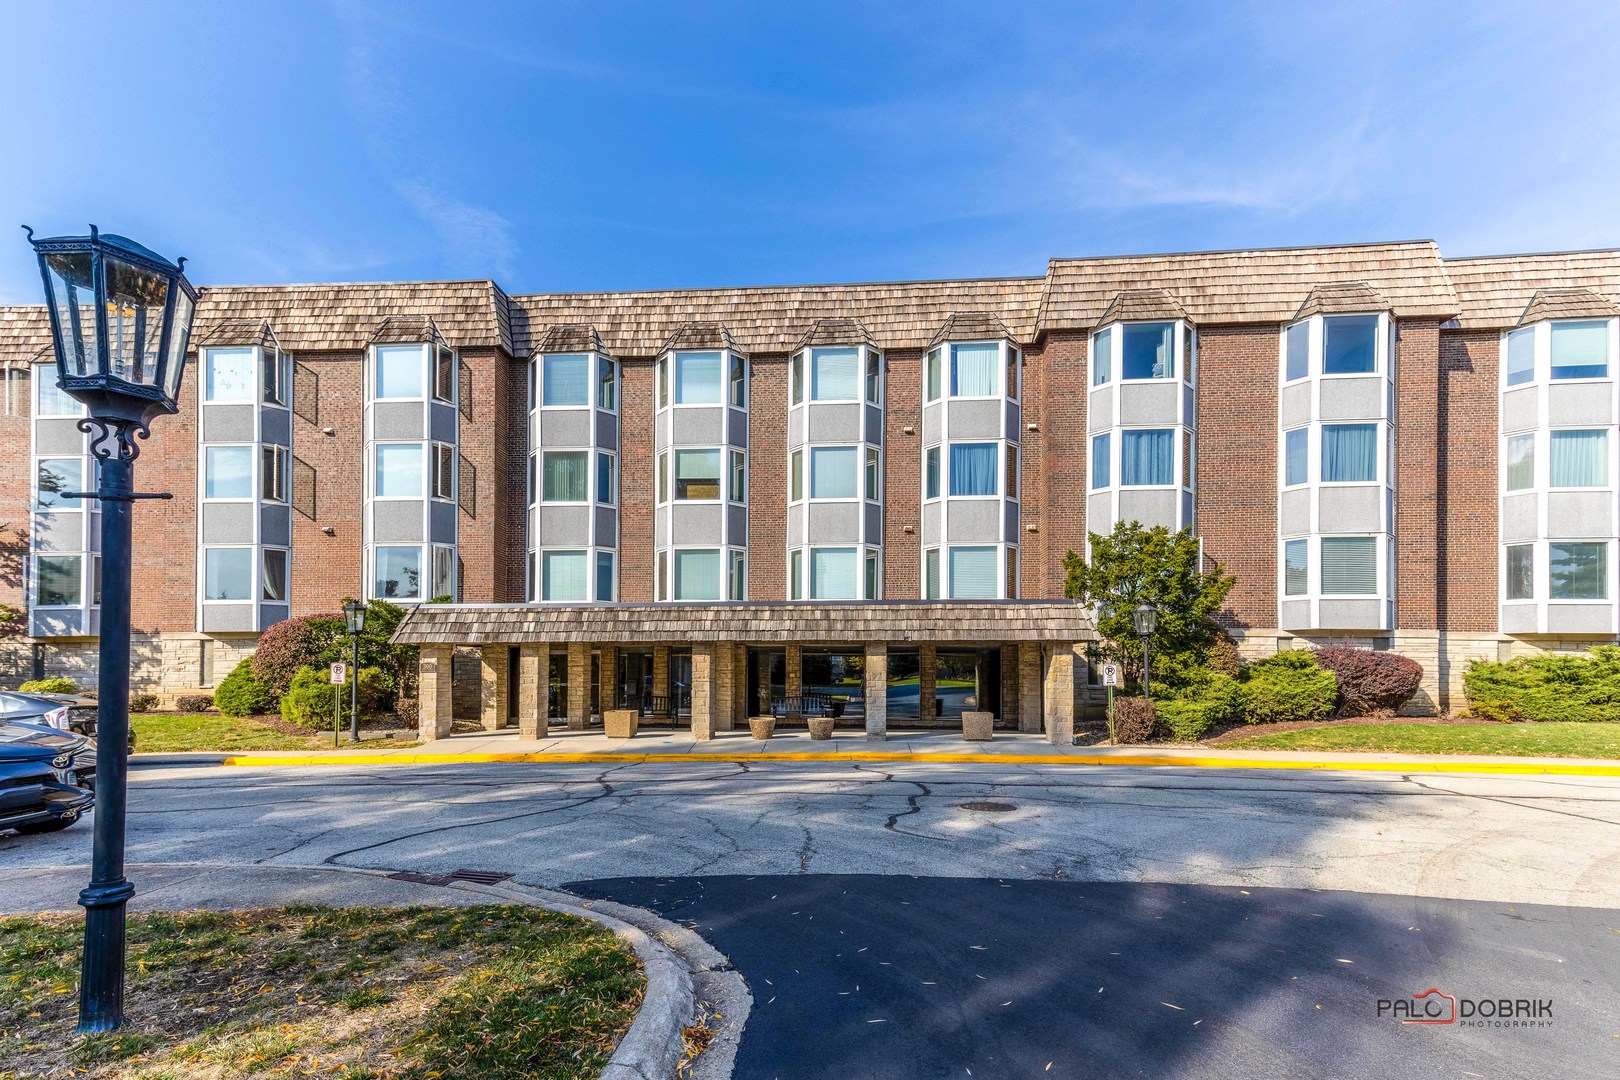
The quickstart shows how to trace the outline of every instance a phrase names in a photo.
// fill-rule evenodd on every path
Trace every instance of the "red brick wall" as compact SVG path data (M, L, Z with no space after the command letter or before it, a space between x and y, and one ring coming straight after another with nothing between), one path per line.
M137 492L170 492L173 500L141 500L134 503L131 524L133 543L131 622L133 632L186 631L196 630L198 514L197 440L199 374L189 363L180 394L179 414L159 417L151 424L152 436L143 442L134 466L134 487Z
M299 395L311 381L295 372L293 431L293 457L314 470L315 514L313 520L293 509L293 543L289 570L292 616L336 611L345 598L360 596L363 590L361 511L364 479L363 382L363 352L330 353L305 352L294 355L295 363L313 375L318 390L312 411L308 394ZM324 535L324 526L334 527L335 536ZM330 437L322 433L328 426L335 432Z
M1086 477L1088 444L1085 433L1089 380L1087 358L1088 334L1068 331L1048 335L1039 350L1028 351L1024 368L1022 454L1023 481L1021 511L1022 525L1037 525L1035 534L1025 529L1020 538L1021 598L1061 598L1065 583L1064 556L1071 551L1083 555L1086 541ZM1039 430L1027 430L1032 422Z
M8 386L0 384L0 392L10 391L10 413L0 412L0 444L8 448L0 457L0 603L12 606L20 615L13 623L0 623L0 642L26 633L25 566L29 541L30 516L31 464L32 365L19 365L19 375L0 375L14 379Z
M748 599L758 601L786 600L787 408L787 355L755 356L750 360L749 423Z
M1196 472L1196 526L1204 542L1205 557L1218 561L1237 579L1221 619L1235 629L1276 627L1277 619L1276 572L1277 558L1278 326L1199 326L1198 331L1198 426Z
M1436 532L1439 514L1439 460L1444 444L1439 427L1440 397L1439 331L1436 322L1399 322L1395 362L1395 460L1396 602L1395 625L1398 629L1426 629L1438 626L1436 583L1442 570Z
M921 352L917 350L894 350L885 354L885 366L883 554L883 598L894 600L921 598L921 463L922 446L921 391ZM904 434L906 426L911 426L913 434Z
M1436 484L1438 511L1435 533L1439 571L1433 583L1439 630L1494 633L1499 625L1498 592L1498 434L1500 337L1496 331L1465 333L1442 332L1439 341L1439 409Z
M654 535L654 508L656 504L653 440L654 431L656 363L652 358L626 359L622 365L620 453L621 482L620 553L620 601L625 602L650 602L654 595L653 541Z

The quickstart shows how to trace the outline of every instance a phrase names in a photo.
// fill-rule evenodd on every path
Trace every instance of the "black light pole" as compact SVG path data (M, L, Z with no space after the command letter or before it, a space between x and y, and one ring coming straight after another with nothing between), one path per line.
M1150 640L1156 628L1158 610L1149 603L1141 603L1132 610L1132 619L1135 631L1142 641L1144 652L1143 675L1143 697L1150 697Z
M358 600L349 600L343 607L347 631L352 641L351 708L351 742L359 742L358 699L359 653L360 637L364 628L366 613L366 605Z
M91 437L90 451L99 463L98 491L65 494L101 501L102 591L100 608L97 730L98 756L91 881L78 898L86 913L78 1028L81 1033L112 1031L123 1025L123 982L125 958L125 908L135 889L124 877L132 557L131 504L136 499L173 497L167 494L137 494L133 488L133 462L155 416L176 411L197 294L182 273L184 259L175 264L127 238L99 233L93 225L89 235L37 239L27 230L41 269L61 389L87 408L77 427Z

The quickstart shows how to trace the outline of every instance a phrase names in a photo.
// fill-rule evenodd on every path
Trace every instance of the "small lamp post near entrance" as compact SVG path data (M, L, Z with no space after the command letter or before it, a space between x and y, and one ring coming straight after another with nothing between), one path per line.
M1150 656L1151 638L1156 629L1158 612L1155 607L1147 603L1141 603L1131 610L1131 615L1135 632L1142 641L1144 651L1143 666L1143 697L1150 697Z
M357 600L349 600L343 607L347 632L351 636L352 648L351 703L351 742L359 742L358 697L358 682L360 670L359 655L360 638L364 629L366 614L366 604Z
M91 881L78 898L86 913L78 1028L83 1033L112 1031L124 1024L125 908L135 889L124 877L132 559L131 505L135 499L172 497L134 492L133 462L155 416L176 413L197 294L183 274L184 258L175 263L124 237L99 233L93 224L89 235L39 239L25 226L42 274L60 388L87 408L77 427L90 437L90 453L99 461L97 491L63 494L101 501L102 591L100 610L97 720L98 756Z

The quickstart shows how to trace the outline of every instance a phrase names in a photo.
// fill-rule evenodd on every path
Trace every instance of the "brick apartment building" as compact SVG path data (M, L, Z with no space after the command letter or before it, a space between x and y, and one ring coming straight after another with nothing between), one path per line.
M412 602L450 594L458 604L424 609L406 625L429 650L422 695L449 693L436 662L454 646L482 646L469 681L500 718L545 708L579 719L639 692L698 696L723 725L773 694L797 694L864 666L867 688L914 679L916 701L889 694L888 716L923 723L973 702L1034 731L1089 629L1062 597L1064 556L1122 519L1190 528L1237 579L1224 620L1247 653L1341 639L1406 652L1426 667L1420 708L1458 710L1467 660L1615 640L1620 499L1620 251L1445 260L1431 241L1052 261L1043 276L989 280L511 296L491 281L214 287L202 291L180 415L159 420L137 464L137 487L176 496L135 506L134 688L174 693L212 686L275 620L334 609L354 594ZM0 644L0 684L55 673L94 675L99 564L95 508L60 496L94 482L74 403L56 390L44 309L1 307L0 600L27 613ZM535 703L545 682L562 689L560 704Z

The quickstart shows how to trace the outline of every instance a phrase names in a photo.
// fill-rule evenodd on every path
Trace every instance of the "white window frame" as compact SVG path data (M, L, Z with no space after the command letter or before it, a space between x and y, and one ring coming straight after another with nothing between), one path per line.
M808 351L806 401L815 404L854 404L864 400L866 378L865 349L859 346L847 345L812 346ZM855 397L819 397L815 395L816 379L816 361L819 353L852 351L855 355Z
M221 504L230 503L251 503L258 500L261 487L261 472L260 449L263 443L250 442L246 443L206 443L201 449L201 488L202 498L205 502ZM249 459L248 480L248 494L244 496L214 496L208 494L208 483L210 476L209 462L210 452L216 450L245 450Z
M1011 344L1003 339L976 339L944 342L941 377L941 399L954 401L1005 400L1009 397L1005 383L1007 352ZM995 383L996 387L993 393L981 395L964 395L955 393L956 380L955 375L956 351L958 347L994 344L997 348Z
M536 474L536 482L539 487L538 504L542 506L579 506L593 503L595 498L596 465L593 448L581 447L553 447L536 452L540 459ZM545 472L545 457L551 455L582 455L585 459L585 469L584 498L579 500L547 499L544 492Z
M428 401L432 391L433 374L431 355L434 346L429 343L400 343L396 344L378 344L370 346L366 374L366 388L369 402L423 402ZM380 395L379 363L384 351L398 350L402 353L410 348L418 351L418 369L420 392L416 394L384 397Z
M428 452L429 472L427 486L429 498L442 503L456 503L459 490L459 455L457 445L435 440L430 442ZM449 492L444 495L438 494L439 458L441 451L449 452Z
M581 605L592 602L596 589L597 560L593 556L598 552L590 547L556 546L535 549L534 554L537 579L535 587L535 602L558 605ZM583 560L585 568L583 587L583 595L577 598L568 597L554 598L546 596L547 583L546 560L548 555L577 555Z
M689 446L671 446L661 453L668 453L669 483L669 503L716 504L728 502L729 458L727 452L732 447L715 445ZM677 461L679 454L696 452L714 453L718 459L717 480L717 495L713 498L682 498L679 494Z
M1185 486L1182 474L1184 468L1182 440L1177 437L1187 430L1183 425L1144 425L1117 426L1108 430L1119 436L1117 449L1111 449L1118 471L1115 475L1113 487L1123 491L1180 490ZM1127 433L1168 431L1172 436L1172 474L1170 483L1138 484L1127 484L1123 476L1124 450L1125 437Z
M378 440L371 443L372 450L369 455L370 486L370 500L376 502L427 501L431 488L430 475L431 463L428 448L431 444L426 441L414 440ZM421 482L417 493L409 495L382 495L378 490L381 473L379 466L379 451L386 447L411 447L416 450L420 468L419 475ZM382 546L407 546L390 544Z
M535 355L534 411L542 412L553 411L575 411L596 408L599 400L599 369L594 360L599 354L588 352L557 352L553 353L539 353ZM552 360L558 360L577 357L584 361L586 369L584 401L579 403L545 404L546 362Z
M1390 429L1387 420L1336 420L1322 421L1311 424L1313 437L1308 437L1307 460L1314 471L1308 474L1317 478L1315 482L1323 489L1346 488L1364 488L1374 486L1388 486L1389 465L1388 458ZM1331 481L1320 478L1323 465L1322 447L1325 442L1324 429L1330 427L1360 427L1371 426L1375 428L1376 455L1374 479L1368 480Z
M261 604L290 604L292 584L292 555L290 547L279 545L260 545L258 549L260 554L258 567L259 583L258 591ZM284 558L284 585L288 595L280 599L275 599L264 596L266 578L264 561L272 553L280 553Z
M943 498L954 500L989 501L1007 497L1016 501L1016 496L1008 496L1001 490L1005 485L1007 441L1003 439L972 439L949 439L937 445L944 449L941 455L941 492ZM996 491L989 494L952 494L951 486L950 448L958 445L967 446L993 445L996 449L996 460L995 473Z
M262 593L262 584L260 579L262 568L259 564L263 556L256 557L263 548L253 544L208 544L201 547L199 562L201 586L199 590L201 602L205 605L237 605L262 603L257 599ZM248 575L245 595L237 598L209 598L207 586L209 556L214 553L226 551L244 552L247 556Z
M596 448L593 459L591 499L599 506L617 506L619 502L620 481L619 468L619 454L614 451ZM605 465L610 474L609 481L609 490L610 500L605 502L601 500L601 473Z
M429 543L389 543L369 544L366 561L367 576L365 586L368 599L385 599L391 602L420 603L432 598L426 594L426 588L432 585L431 577L432 571L430 547L435 546L449 547L451 545L433 545ZM379 596L375 591L377 584L377 556L382 548L415 548L418 552L419 575L417 596Z
M88 554L84 552L65 552L35 551L30 553L30 576L28 598L30 610L62 611L86 608L87 582ZM65 604L45 604L40 602L38 593L40 580L39 563L45 559L77 559L79 566L79 582L78 597L74 602Z
M865 483L865 459L861 451L867 445L862 443L831 443L807 445L804 460L804 485L805 501L821 504L856 503L863 501ZM816 496L815 491L815 470L814 463L816 454L821 451L847 451L854 462L852 496Z
M230 346L226 347L209 347L202 349L201 362L198 366L199 382L198 390L200 403L208 405L252 405L265 404L262 391L263 369L263 350L257 346ZM208 396L209 381L208 376L209 363L221 354L244 354L251 368L248 380L249 390L246 396L222 398Z

